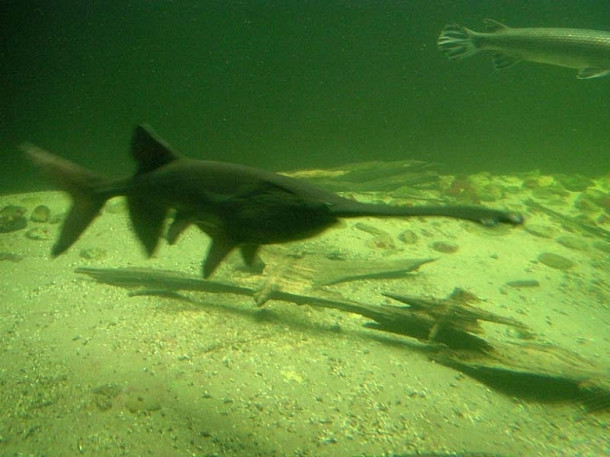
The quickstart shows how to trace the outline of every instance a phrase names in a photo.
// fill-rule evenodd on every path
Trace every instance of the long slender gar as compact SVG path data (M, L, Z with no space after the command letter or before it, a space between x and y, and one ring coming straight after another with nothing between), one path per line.
M475 32L461 25L453 24L445 26L437 41L439 49L451 60L460 60L482 51L493 51L492 61L496 69L503 69L509 67L522 60L578 69L577 78L588 79L610 75L610 32L584 29L556 28L511 28L491 19L485 19L486 32Z

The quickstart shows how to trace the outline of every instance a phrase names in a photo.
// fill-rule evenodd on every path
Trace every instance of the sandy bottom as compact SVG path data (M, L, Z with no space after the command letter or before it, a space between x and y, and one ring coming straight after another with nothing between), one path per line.
M131 229L121 200L113 200L72 249L53 261L48 255L61 225L30 223L27 229L0 235L0 251L20 257L0 262L0 456L322 456L441 455L576 456L610 456L608 409L587 415L579 404L534 402L507 396L455 370L431 361L415 340L362 327L368 321L360 316L272 301L259 309L250 298L189 292L190 302L156 296L130 296L125 289L97 283L74 272L76 266L160 268L198 275L208 237L190 228L176 246L162 245L153 259L146 259ZM365 303L387 303L380 291L444 297L458 286L480 296L482 308L522 321L534 330L538 340L572 350L606 368L610 365L608 254L591 246L574 250L556 242L558 236L581 237L587 245L593 238L571 233L543 213L532 213L526 224L543 225L554 233L550 238L536 236L521 227L497 232L466 222L443 219L353 219L307 242L285 246L317 253L335 253L359 259L439 257L410 276L392 280L361 280L327 288ZM2 196L0 206L20 205L30 209L45 203L54 215L67 211L69 201L59 192ZM234 269L240 259L236 256L219 269L214 279L252 282L247 273ZM536 260L543 251L558 254L575 262L569 270L554 269ZM372 241L373 235L356 227L357 222L373 226L389 235L394 245ZM505 327L486 323L485 330L496 339L512 340ZM447 255L430 248L434 241L457 243L458 251ZM539 287L511 288L506 281L538 280ZM414 245L401 242L398 235L408 229L418 236ZM25 231L35 227L34 239L28 238Z

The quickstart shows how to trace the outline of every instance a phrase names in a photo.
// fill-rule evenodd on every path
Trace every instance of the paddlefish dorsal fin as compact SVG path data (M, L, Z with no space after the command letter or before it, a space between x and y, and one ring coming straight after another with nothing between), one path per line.
M483 21L484 23L486 32L491 33L509 29L510 27L507 26L499 22L489 18L485 18Z
M131 142L131 154L133 158L138 164L137 174L141 174L149 172L180 158L180 155L174 152L169 145L154 133L151 127L146 124L140 124L135 128Z

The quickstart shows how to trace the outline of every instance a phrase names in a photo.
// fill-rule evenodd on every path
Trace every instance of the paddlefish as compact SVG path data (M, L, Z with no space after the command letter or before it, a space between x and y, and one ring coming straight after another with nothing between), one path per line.
M319 234L343 218L370 216L384 217L439 216L468 220L491 226L500 223L516 225L523 223L523 217L518 213L475 206L396 206L358 202L319 188L301 180L252 167L230 163L190 159L175 152L146 125L140 125L135 128L131 142L131 154L138 167L133 177L109 179L31 144L21 146L31 161L71 195L72 203L51 254L55 258L71 247L100 212L106 201L114 196L126 196L128 211L134 231L149 256L154 253L163 235L164 224L171 209L175 214L164 238L172 245L189 225L194 225L212 239L202 267L204 278L208 278L231 251L238 247L246 264L251 265L260 260L257 255L260 246L306 239Z
M589 79L610 75L610 32L584 29L556 28L512 28L491 19L485 19L486 33L476 32L457 24L447 25L442 31L437 42L439 48L450 60L460 60L482 51L493 51L492 62L496 69L508 68L521 60L578 69L577 79Z

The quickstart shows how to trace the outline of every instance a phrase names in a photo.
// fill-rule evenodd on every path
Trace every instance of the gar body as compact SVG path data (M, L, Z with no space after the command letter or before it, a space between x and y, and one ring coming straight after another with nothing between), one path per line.
M73 203L52 251L52 256L58 256L72 246L97 215L108 199L120 195L126 196L130 218L135 232L148 254L153 254L162 235L164 223L170 209L176 210L167 234L168 241L173 244L186 227L193 224L211 237L211 243L203 264L203 277L208 278L233 248L239 248L245 263L254 264L259 246L305 239L317 235L344 217L376 216L381 217L439 216L470 220L487 225L494 225L498 223L521 224L523 220L521 214L474 206L398 206L371 204L354 201L314 186L304 181L256 168L229 163L188 159L177 154L145 125L140 125L135 128L131 143L131 153L139 168L131 178L108 180L91 171L35 146L27 144L22 147L33 163L53 178L61 188L70 193Z
M438 39L437 43L440 50L451 60L459 60L482 51L493 51L492 60L496 69L506 68L522 60L578 69L577 78L588 79L610 75L610 32L584 29L558 28L512 28L491 19L485 19L486 32L476 32L458 24L452 24L445 26Z

